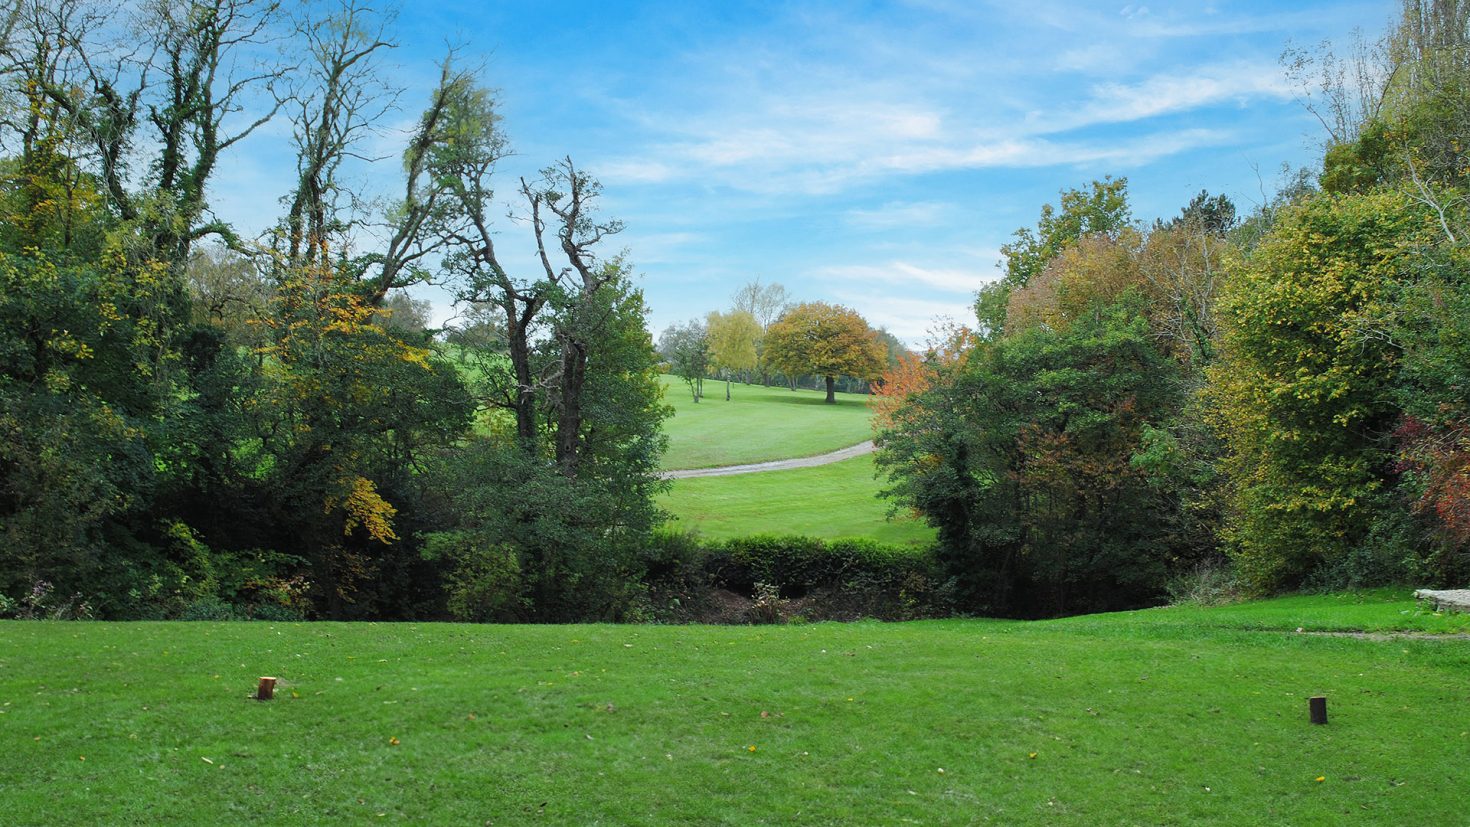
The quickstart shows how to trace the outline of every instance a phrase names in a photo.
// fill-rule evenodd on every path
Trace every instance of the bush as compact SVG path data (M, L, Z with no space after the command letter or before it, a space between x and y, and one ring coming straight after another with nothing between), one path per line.
M228 621L240 619L234 607L226 603L217 596L209 595L198 599L192 602L179 614L178 619L185 621Z
M731 592L754 602L737 615L746 622L777 622L798 617L808 620L849 620L867 617L896 620L947 615L953 610L953 585L943 577L932 550L890 545L864 540L825 540L801 535L760 535L702 544L694 534L659 534L644 552L645 571L656 618L674 621L729 619L729 600L713 601L715 592Z
M1165 589L1171 605L1190 604L1205 606L1217 606L1239 601L1243 596L1243 590L1233 567L1227 562L1204 562L1187 571L1175 575L1166 582Z
M59 598L51 583L44 580L36 580L29 591L17 600L0 595L0 618L68 620L87 620L95 617L92 605L78 593L68 598Z
M474 622L515 620L525 608L524 587L519 559L513 550L500 546L482 547L473 533L460 531L445 531L424 535L422 554L428 560L447 560L453 565L446 578L447 608L456 620Z
M247 612L250 620L269 622L296 622L304 619L302 613L282 605L274 604L262 604L248 607Z

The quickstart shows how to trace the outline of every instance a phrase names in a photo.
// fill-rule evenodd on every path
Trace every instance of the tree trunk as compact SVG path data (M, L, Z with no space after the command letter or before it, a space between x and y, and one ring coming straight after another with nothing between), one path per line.
M577 477L580 461L580 432L582 420L582 400L587 368L587 349L582 342L569 339L563 343L561 402L556 434L556 458L563 474L571 479Z
M537 435L535 404L529 343L524 330L513 313L507 313L508 328L507 332L508 348L517 385L515 404L518 437L527 450L533 450Z
M825 377L826 389L826 394L825 403L830 404L835 404L835 384L833 375L828 375Z
M731 387L730 389L731 381L727 376L726 399L727 402L731 400Z

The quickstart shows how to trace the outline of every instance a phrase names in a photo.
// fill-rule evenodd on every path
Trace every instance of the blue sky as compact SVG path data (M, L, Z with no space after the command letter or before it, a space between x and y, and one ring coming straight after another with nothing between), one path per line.
M426 99L447 42L458 43L463 61L483 66L485 84L498 89L504 125L516 154L503 165L501 189L566 154L605 184L604 211L627 222L623 236L651 309L650 329L726 307L734 290L752 278L784 283L796 299L845 303L914 344L939 315L965 320L974 290L996 276L997 249L1060 191L1108 174L1128 177L1135 218L1172 216L1199 189L1226 193L1246 210L1275 186L1283 162L1301 166L1317 159L1322 132L1283 75L1278 58L1286 44L1344 43L1355 26L1374 36L1389 25L1397 2L1063 2L1059 0L749 3L695 1L671 3L423 2L403 11L395 27L401 45L388 60L407 91L379 141L391 151ZM216 209L249 230L262 229L291 177L281 127L254 136L217 182ZM502 244L528 268L533 266L525 228L505 221ZM398 163L390 160L362 173L365 186L387 192ZM442 291L424 289L441 319L451 314Z

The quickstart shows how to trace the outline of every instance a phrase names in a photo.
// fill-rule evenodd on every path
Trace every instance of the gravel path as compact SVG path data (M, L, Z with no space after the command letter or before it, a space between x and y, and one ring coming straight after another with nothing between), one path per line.
M697 469L667 471L662 474L666 479L681 479L732 475L813 467L830 464L874 452L875 448L873 441L866 441L860 444L822 455L749 464Z

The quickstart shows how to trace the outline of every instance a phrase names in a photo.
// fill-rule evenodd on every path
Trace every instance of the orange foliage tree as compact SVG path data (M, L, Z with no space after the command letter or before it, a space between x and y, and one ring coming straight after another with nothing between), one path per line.
M821 302L799 304L786 312L767 331L765 343L767 361L787 375L812 374L824 376L826 381L826 403L835 403L835 376L843 375L870 380L879 378L887 355L876 334L860 314L850 308Z

